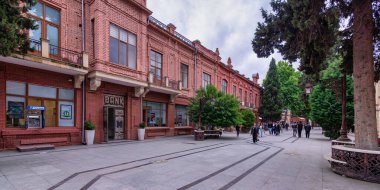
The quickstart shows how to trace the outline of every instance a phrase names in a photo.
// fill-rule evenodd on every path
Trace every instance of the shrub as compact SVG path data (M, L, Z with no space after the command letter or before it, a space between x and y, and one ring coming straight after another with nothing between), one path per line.
M143 122L139 124L139 128L142 129L144 129L146 126L144 122Z
M89 121L85 121L85 130L95 130L96 126L93 124L91 120L87 120Z

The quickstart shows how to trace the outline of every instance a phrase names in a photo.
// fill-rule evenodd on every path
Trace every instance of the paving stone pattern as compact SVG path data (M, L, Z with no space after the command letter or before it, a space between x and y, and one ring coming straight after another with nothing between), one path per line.
M241 134L238 139L234 133L224 133L220 139L208 139L204 141L194 141L192 136L183 136L150 140L84 146L59 147L54 150L36 152L20 153L13 151L0 152L0 189L34 189L69 189L126 189L130 190L151 189L165 190L170 189L201 189L226 189L243 190L247 189L278 190L380 190L380 185L343 177L333 173L323 156L331 151L330 141L322 136L320 128L312 131L310 139L292 137L290 131L286 131L279 136L272 136L264 135L257 144L253 144L251 137L247 134Z

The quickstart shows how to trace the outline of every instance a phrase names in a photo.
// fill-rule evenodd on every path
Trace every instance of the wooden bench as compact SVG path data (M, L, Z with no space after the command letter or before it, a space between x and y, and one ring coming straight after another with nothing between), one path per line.
M42 150L50 150L55 148L53 144L48 144L51 143L67 143L68 140L67 137L51 137L49 138L39 138L25 139L21 139L20 142L20 146L17 147L17 150L21 152L31 151Z
M204 134L205 138L209 137L213 137L218 138L222 135L222 130L204 130Z
M67 137L51 137L49 138L39 138L25 139L21 139L20 142L21 145L27 145L38 144L55 143L67 143Z

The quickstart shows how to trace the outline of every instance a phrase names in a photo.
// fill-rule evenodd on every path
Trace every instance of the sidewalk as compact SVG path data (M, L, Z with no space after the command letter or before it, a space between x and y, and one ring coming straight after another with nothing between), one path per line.
M253 144L249 134L242 134L238 139L234 133L224 133L220 139L208 139L204 141L194 141L192 136L183 136L136 142L129 142L89 146L61 147L53 151L35 152L26 154L14 152L0 152L0 189L129 189L157 189L161 190L170 189L223 189L304 190L344 190L348 189L363 190L380 190L380 185L356 180L340 176L331 172L328 162L322 156L330 152L330 141L321 135L321 130L313 130L310 139L292 137L291 131L285 131L279 136L264 135L257 144Z

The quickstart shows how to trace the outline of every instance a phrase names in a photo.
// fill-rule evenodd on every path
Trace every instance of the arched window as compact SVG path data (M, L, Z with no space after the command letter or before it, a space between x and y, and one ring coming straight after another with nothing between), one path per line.
M227 93L227 81L223 79L222 82L222 91L223 93Z

